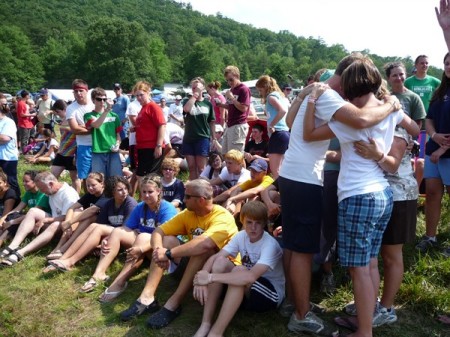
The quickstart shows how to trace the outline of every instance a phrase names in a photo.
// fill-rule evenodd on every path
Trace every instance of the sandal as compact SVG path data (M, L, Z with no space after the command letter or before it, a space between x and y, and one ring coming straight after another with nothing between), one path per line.
M68 268L61 260L52 260L48 262L48 264L54 267L59 271L64 272L70 271L71 269L72 268Z
M176 309L177 310L172 311L164 307L163 307L157 312L153 315L147 320L147 325L149 328L156 329L160 329L170 324L174 319L180 315L181 311L181 306Z
M1 259L5 258L10 255L17 250L15 249L11 249L10 247L6 247L1 251L0 256Z
M110 291L109 288L105 289L105 290L99 297L99 301L102 303L107 303L111 302L123 293L126 289L128 285L128 282L126 282L122 289L121 289L117 291Z
M12 266L14 265L23 259L23 256L19 253L17 251L13 251L11 254L2 260L0 262L1 265L6 266Z
M46 259L49 260L55 260L60 259L63 255L63 254L60 250L56 250L58 251L53 252L48 255L47 255Z
M105 279L101 280L97 280L92 277L81 287L79 291L83 293L87 293L93 291L100 283L104 283L108 281L109 281L110 277L108 275Z
M56 266L52 264L48 264L44 269L43 267L42 273L46 274L52 272L59 270L55 267Z

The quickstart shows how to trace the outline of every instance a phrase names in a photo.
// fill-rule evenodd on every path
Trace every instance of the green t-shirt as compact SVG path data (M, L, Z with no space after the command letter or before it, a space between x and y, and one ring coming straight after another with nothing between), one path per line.
M119 118L117 114L111 111L107 115L102 125L98 128L92 128L92 153L111 153L111 147L116 144L117 139L116 134L120 132L121 123ZM85 124L87 128L90 128L90 124L100 117L101 113L93 111L85 114L84 117Z
M196 101L190 112L186 114L185 121L185 132L184 136L183 141L188 143L197 141L203 138L210 138L210 122L215 120L214 111L212 106L210 102L206 100L201 101Z
M409 116L412 120L417 121L425 119L426 115L425 108L420 96L410 90L405 91L407 92L401 93L393 93L399 100L402 106L403 111Z
M29 191L26 191L23 196L21 200L23 203L27 204L28 208L36 207L40 207L42 209L46 212L51 213L48 196L43 193L40 191L34 193Z
M405 87L409 89L418 95L421 99L424 105L426 111L428 111L430 101L434 92L441 82L440 80L434 77L428 75L423 79L418 79L416 76L412 76L406 79L404 83Z

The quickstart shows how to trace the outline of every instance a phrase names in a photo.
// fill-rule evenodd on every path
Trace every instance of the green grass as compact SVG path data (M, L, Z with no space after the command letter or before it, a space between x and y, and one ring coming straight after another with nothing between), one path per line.
M35 254L28 256L14 267L0 269L0 336L21 336L35 337L58 336L108 336L192 336L201 321L202 307L188 295L184 301L182 315L166 328L158 331L147 329L145 325L146 316L125 324L119 321L118 314L137 298L145 283L148 263L130 280L128 288L116 301L110 304L100 304L96 299L104 289L100 287L90 294L82 294L77 291L93 272L97 262L96 257L89 257L78 264L72 272L44 275L40 272L45 265L45 256L50 251L50 246ZM441 256L438 249L422 257L415 251L413 246L405 246L405 278L396 300L396 306L399 319L398 323L374 330L374 336L403 337L450 337L450 329L437 322L435 318L437 314L450 311L450 260ZM226 336L258 337L291 336L286 327L288 320L273 312L261 314L238 312L226 332ZM329 322L334 316L342 314L342 308L352 297L351 286L345 282L344 271L337 266L335 267L339 285L338 291L331 297L319 293L317 283L313 284L312 300L325 306L327 311L322 317ZM443 212L438 239L442 246L450 245L450 203L447 195L443 205ZM171 276L164 276L157 292L158 299L164 303L176 287L177 283ZM21 161L19 171L19 182L24 171L31 168L48 171L48 166L38 165L26 165ZM109 273L113 277L119 273L124 259L115 262L111 267ZM420 237L424 231L423 213L419 211L417 236ZM68 175L64 180L70 182Z

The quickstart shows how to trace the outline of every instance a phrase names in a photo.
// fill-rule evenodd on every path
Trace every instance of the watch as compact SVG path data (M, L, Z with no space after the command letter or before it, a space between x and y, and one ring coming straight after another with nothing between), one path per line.
M173 261L174 260L172 256L171 251L170 249L167 249L165 253L165 256L171 261Z
M163 146L161 144L157 144L156 147L158 148Z

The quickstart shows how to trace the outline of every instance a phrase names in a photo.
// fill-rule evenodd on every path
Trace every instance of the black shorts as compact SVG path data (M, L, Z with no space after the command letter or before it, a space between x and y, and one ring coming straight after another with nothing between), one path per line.
M279 297L274 287L270 281L263 277L260 277L251 285L249 293L245 296L241 305L243 309L252 311L257 312L264 312L276 309L278 304Z
M56 166L63 167L67 170L70 171L76 171L77 169L75 165L74 164L74 156L62 156L62 155L58 153L53 161L52 166Z
M154 157L154 149L137 149L137 163L136 176L142 177L148 174L153 173L157 173L159 170L163 159L163 155L156 159Z
M417 200L407 200L405 201L394 201L392 213L386 229L383 235L382 244L389 245L395 245L399 244L412 243L415 239L417 219Z
M278 178L282 209L283 229L282 235L283 239L283 248L300 253L314 254L320 252L320 239L322 215L323 194L323 190L322 186L295 181L281 177Z
M137 156L136 145L130 145L129 148L130 167L130 168L133 172L137 167Z
M284 154L286 151L288 147L290 136L290 135L289 131L275 131L271 136L268 143L268 154Z

